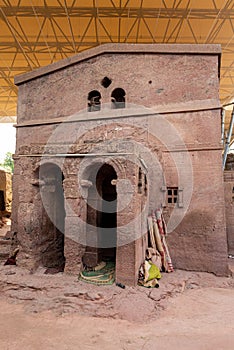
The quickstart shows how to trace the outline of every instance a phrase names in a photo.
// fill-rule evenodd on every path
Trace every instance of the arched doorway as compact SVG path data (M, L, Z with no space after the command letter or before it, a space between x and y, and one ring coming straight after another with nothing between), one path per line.
M92 182L92 186L89 188L87 202L87 224L86 237L87 241L86 252L84 258L84 263L89 267L93 267L103 260L111 260L115 262L116 258L117 228L117 195L115 183L112 181L117 179L117 175L114 169L111 165L105 163L97 170L96 166L93 168L88 179Z
M101 258L105 260L106 259L110 259L115 261L116 257L117 231L117 197L116 186L112 181L117 179L117 175L113 167L108 164L102 165L97 174L96 182L97 190L101 199L99 206L99 210L97 214L98 240Z
M39 179L42 184L40 191L42 206L41 236L40 242L41 248L41 264L45 267L47 267L47 273L63 271L65 266L64 247L64 231L65 217L64 200L63 183L64 177L62 171L57 165L50 163L46 163L41 166L39 172Z

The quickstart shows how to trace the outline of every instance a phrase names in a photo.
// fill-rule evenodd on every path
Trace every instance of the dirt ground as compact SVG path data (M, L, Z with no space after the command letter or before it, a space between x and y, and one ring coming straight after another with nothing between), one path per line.
M123 289L116 286L95 286L78 281L76 277L61 274L53 275L45 275L43 269L32 275L19 267L1 266L0 271L0 350L48 350L53 349L60 350L87 350L91 349L114 350L144 350L148 349L171 350L206 350L213 349L234 350L234 277L225 278L217 277L211 274L182 271L178 270L170 274L163 274L159 288L147 289L140 287L127 287Z

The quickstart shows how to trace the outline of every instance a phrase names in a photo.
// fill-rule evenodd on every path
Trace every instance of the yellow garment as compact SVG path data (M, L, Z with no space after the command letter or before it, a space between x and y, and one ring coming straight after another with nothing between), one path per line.
M160 279L161 278L161 274L159 268L151 262L149 260L148 263L150 266L149 270L148 271L149 275L147 281L149 281L156 278L156 279Z
M154 264L150 261L145 260L145 262L141 265L139 273L139 277L138 284L148 288L152 288L153 287L157 288L159 287L158 280L159 279L161 278L161 274L159 268Z

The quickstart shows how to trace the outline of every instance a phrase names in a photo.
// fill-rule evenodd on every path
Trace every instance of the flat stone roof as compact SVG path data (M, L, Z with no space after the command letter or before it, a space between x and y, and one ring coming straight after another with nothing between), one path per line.
M118 43L120 44L112 43L106 43L84 51L73 56L59 61L55 63L51 64L17 76L15 76L14 81L17 86L28 81L56 71L100 55L105 54L113 53L114 54L139 54L137 53L146 54L177 54L214 55L221 56L221 45L217 44L130 44Z

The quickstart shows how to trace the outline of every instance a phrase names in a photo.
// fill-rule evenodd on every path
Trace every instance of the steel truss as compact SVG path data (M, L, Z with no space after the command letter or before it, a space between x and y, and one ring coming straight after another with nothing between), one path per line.
M194 1L188 0L66 0L0 0L0 117L16 115L17 89L13 82L14 76L54 62L89 48L108 42L133 43L218 43L222 45L222 59L220 85L220 99L225 104L234 98L234 0L198 0ZM226 128L229 122L227 117Z

